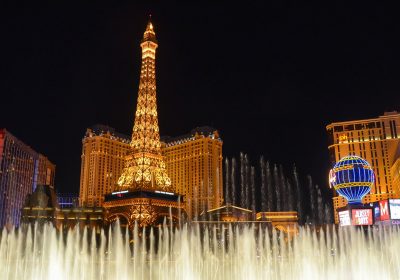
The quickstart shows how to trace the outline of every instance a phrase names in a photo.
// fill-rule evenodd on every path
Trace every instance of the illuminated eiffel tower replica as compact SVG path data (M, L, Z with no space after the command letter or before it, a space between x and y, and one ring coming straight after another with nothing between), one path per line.
M121 224L132 228L136 222L140 226L160 225L166 219L175 224L185 215L182 196L174 193L166 168L161 151L161 147L158 123L156 96L155 56L158 45L152 23L149 20L141 42L142 54L142 62L136 112L132 136L131 149L126 158L125 166L116 186L111 194L106 194L103 206L105 210L105 223L111 223L119 219Z

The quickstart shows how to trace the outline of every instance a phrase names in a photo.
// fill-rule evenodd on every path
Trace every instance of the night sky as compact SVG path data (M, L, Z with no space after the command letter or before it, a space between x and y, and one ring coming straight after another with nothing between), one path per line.
M53 1L57 4L4 7L1 13L1 42L0 125L56 164L56 188L62 192L79 192L81 141L87 127L100 123L108 125L125 134L131 134L136 103L141 57L140 43L150 12L159 43L156 65L159 120L161 135L177 136L186 133L196 126L210 125L220 130L224 143L224 156L238 156L240 151L248 153L255 164L261 154L274 163L282 164L288 169L295 163L302 176L310 174L319 185L327 188L327 173L329 166L325 126L331 122L376 117L386 110L400 109L400 57L398 9L380 6L379 1L356 4L312 3L289 3L282 1L265 1L269 4L250 4L246 0L240 5L226 4L174 4L169 1L148 2L138 5L123 1L80 3Z

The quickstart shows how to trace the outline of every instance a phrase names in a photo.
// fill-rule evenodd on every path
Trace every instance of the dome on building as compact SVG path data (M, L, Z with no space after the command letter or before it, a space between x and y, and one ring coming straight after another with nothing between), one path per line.
M364 196L369 193L374 184L375 178L374 173L369 163L365 160L358 156L352 155L344 157L334 165L329 174L329 182L331 187L334 187L338 194L346 198L350 204L359 204Z

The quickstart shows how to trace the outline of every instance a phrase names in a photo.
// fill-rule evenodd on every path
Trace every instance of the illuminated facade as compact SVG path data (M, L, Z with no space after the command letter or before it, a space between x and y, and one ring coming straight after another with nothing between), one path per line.
M102 125L95 125L87 130L82 142L81 169L79 202L81 206L88 207L100 207L103 203L105 194L110 193L116 184L124 166L125 162L125 158L130 148L130 141L128 136L116 132L113 128Z
M223 142L219 136L218 131L210 127L200 127L192 130L189 134L173 138L164 138L163 152L164 152L168 173L175 188L175 192L183 194L185 198L186 211L190 218L196 218L203 212L212 209L220 207L223 201L222 180L222 146Z
M156 225L171 217L176 224L184 213L183 208L182 198L179 194L175 194L169 177L161 150L161 145L159 133L156 94L155 56L158 45L152 23L148 22L141 44L142 52L142 62L135 118L129 151L125 159L125 165L112 193L107 194L103 206L106 212L106 222L111 223L119 219L122 225L132 227L137 223L141 226Z
M399 151L397 154L397 158L393 165L392 164L391 170L391 174L394 188L400 189L400 145L399 147Z
M5 129L0 129L0 228L6 225L13 225L18 226L20 221L21 211L27 195L32 193L36 188L37 185L48 184L54 185L55 167L46 157L36 152L28 146L18 139Z
M152 23L149 21L141 44L142 50L142 63L136 111L131 143L131 149L126 159L125 166L118 180L118 186L116 190L140 190L144 189L170 191L172 190L171 181L167 174L165 165L161 151L161 145L159 133L156 97L155 55L158 45Z
M394 168L399 155L398 151L400 142L400 114L396 112L386 112L384 115L377 118L371 119L352 121L334 123L330 124L326 127L329 139L329 150L332 164L336 163L343 157L349 155L356 155L361 157L370 163L375 175L375 184L372 186L370 194L364 196L363 203L368 203L390 198L400 197L400 186L396 180ZM338 223L337 209L345 206L347 202L343 197L335 196L333 200L335 213L335 222Z

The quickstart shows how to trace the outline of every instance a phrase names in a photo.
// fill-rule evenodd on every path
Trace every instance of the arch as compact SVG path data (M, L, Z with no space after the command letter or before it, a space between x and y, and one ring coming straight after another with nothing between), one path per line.
M119 220L120 226L123 227L127 227L130 225L129 221L129 217L124 213L113 213L115 214L111 214L107 219L107 220L110 225L112 225Z

